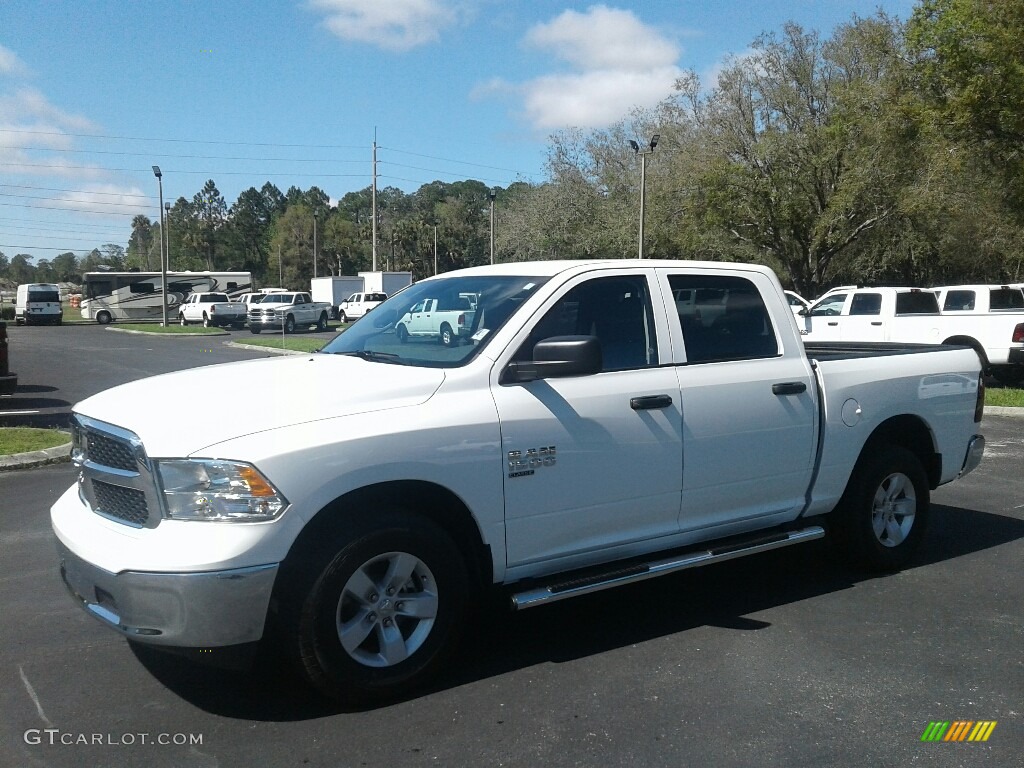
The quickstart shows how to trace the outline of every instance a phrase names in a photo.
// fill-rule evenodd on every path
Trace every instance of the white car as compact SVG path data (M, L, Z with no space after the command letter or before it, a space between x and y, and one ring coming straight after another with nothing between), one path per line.
M387 294L380 292L359 292L353 294L347 299L339 304L336 311L336 316L341 322L346 323L361 318L368 312L377 307L388 298Z
M794 291L786 290L784 292L788 303L794 315L800 315L801 311L808 309L812 304Z

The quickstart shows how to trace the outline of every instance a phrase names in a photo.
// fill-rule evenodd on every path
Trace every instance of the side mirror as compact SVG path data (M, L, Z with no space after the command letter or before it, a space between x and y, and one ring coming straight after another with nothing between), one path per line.
M801 316L807 317L810 316L810 309L805 307L800 309L797 314Z
M502 378L502 383L517 383L531 381L538 379L591 375L601 372L603 365L601 347L598 338L593 336L560 336L544 339L536 344L533 351L533 361L513 362L509 364Z

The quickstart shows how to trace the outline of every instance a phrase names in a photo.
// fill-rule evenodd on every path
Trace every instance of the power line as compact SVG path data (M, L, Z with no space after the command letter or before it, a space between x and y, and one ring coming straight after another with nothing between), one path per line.
M83 208L52 206L45 206L11 203L5 203L5 206L12 207L27 208L37 210L55 210L69 212L76 212L115 216L134 216L138 214L134 213L96 210Z
M12 197L24 199L33 199L73 203L80 202L95 202L105 206L112 206L138 208L143 207L144 203L125 203L94 201L83 201L62 197L52 197L29 195L0 192L0 197ZM130 197L133 195L125 195L125 197Z
M256 146L293 148L366 149L366 146L358 145L304 144L241 142L210 140L173 139L93 134L68 133L59 131L40 131L17 129L0 128L0 132L34 135L52 135L65 137L88 138L135 141L147 141L173 143L224 145L225 146Z
M518 170L494 166L475 163L453 159L423 154L385 147L379 147L379 149L386 149L396 153L453 163L475 167L506 171L512 173L522 174Z
M5 223L11 221L26 222L33 223L48 224L55 223L50 220L30 219L3 216L0 220L0 223ZM80 227L89 227L106 228L110 226L109 224L103 224L91 222L85 222L77 221L73 223ZM60 210L74 213L77 209L60 209ZM59 222L62 224L67 222Z
M122 196L137 197L156 201L155 197L141 193L106 192L97 190L89 190L58 188L52 188L29 185L23 185L0 183L0 187L24 189L30 189L40 191L51 191L92 194L110 196Z
M74 251L74 249L50 247L32 246L5 244L0 244L0 248L4 248L30 250L38 251L39 250L66 252ZM111 244L116 245L120 244L108 241L102 244L103 245ZM91 249L77 249L80 250L98 250L98 247Z
M77 234L84 235L97 236L103 233L91 232L87 230L67 229L63 229L47 227L36 227L12 226L0 223L0 231L17 231L22 233L22 236L37 237L30 233L39 231L51 234L60 234L73 235ZM109 236L121 237L122 233L112 234Z
M18 146L7 146L6 149L12 149L64 153L97 154L139 157L197 159L209 159L238 161L275 162L317 163L366 163L365 159L356 160L292 158L205 155L176 154L144 152L131 152L104 150L78 149L62 149L42 147Z
M208 170L192 171L177 169L173 169L173 174L205 175L210 178L217 176L272 176L330 178L355 178L368 177L367 173L352 174L308 173L275 173L236 171L212 171ZM34 168L44 168L62 170L76 170L109 171L140 173L151 174L151 168L142 169L138 168L103 168L94 166L61 165L15 162L0 162L0 166Z

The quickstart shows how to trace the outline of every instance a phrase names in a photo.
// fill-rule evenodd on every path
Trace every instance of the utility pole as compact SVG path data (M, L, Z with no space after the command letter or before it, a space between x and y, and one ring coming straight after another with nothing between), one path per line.
M495 256L495 208L496 188L492 188L489 192L488 195L490 207L490 264L493 265Z
M318 275L317 270L317 232L318 210L314 208L313 215L313 262L314 272L313 276L315 279Z
M163 205L165 211L166 237L166 259L168 272L171 270L170 251L169 228L169 218L171 205L170 202L165 202Z
M437 235L437 225L436 220L433 224L434 236L434 275L438 275L438 258Z
M377 271L377 206L376 202L377 184L377 153L376 132L375 130L373 144L372 167L372 190L371 194L372 212L372 271Z

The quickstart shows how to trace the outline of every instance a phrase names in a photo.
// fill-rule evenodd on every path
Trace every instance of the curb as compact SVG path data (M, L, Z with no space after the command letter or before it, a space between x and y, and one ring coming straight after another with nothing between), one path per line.
M0 456L0 471L27 468L70 461L71 441L62 445L36 451Z
M198 332L194 333L168 333L141 331L138 330L109 327L105 330L127 334L148 335L152 337L173 338L190 337L188 338L229 335L231 334L227 331L219 330L213 333L202 333Z
M305 352L297 350L293 350L263 346L239 343L231 341L222 343L225 346L251 351L255 351L266 352L271 354L288 355L306 355L313 354L313 352Z
M1024 416L1024 407L987 406L984 407L984 415L992 415L1018 417Z

